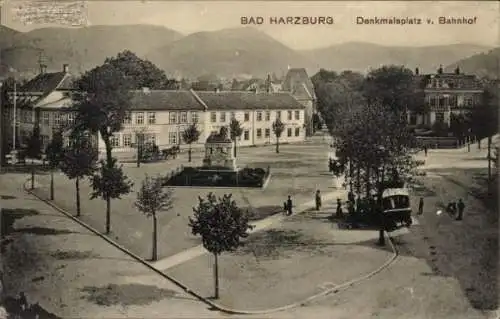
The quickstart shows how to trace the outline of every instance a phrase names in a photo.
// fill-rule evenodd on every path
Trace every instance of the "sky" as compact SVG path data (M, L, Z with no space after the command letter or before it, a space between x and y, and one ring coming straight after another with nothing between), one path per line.
M327 1L318 2L314 1L275 2L271 1L125 1L100 1L92 0L87 3L88 25L95 25L150 24L164 26L186 34L203 31L209 31L242 26L241 17L263 17L265 22L261 25L254 26L293 49L311 49L346 42L369 42L382 45L403 46L419 46L462 43L472 43L493 46L500 45L499 33L500 23L500 4L496 1ZM334 24L329 25L278 25L269 23L269 17L288 17L286 16L317 17L333 17ZM380 17L417 18L422 20L420 25L361 25L356 23L357 17L372 18ZM50 25L36 25L26 26L15 21L11 8L21 2L20 0L6 0L1 17L4 25L23 31ZM476 23L469 25L444 25L437 23L440 16L460 18L465 17L476 18ZM431 26L426 23L427 19L433 19L435 23Z

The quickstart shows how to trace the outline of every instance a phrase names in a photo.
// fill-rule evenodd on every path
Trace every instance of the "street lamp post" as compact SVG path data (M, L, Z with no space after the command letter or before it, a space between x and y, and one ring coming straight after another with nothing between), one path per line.
M385 150L384 146L379 146L379 154L382 165L378 168L379 172L379 181L378 190L377 203L377 207L379 214L379 231L378 246L385 246L385 239L384 234L386 221L385 223L385 215L383 209L383 205L382 196L384 189L384 183L385 167L383 162L383 158Z

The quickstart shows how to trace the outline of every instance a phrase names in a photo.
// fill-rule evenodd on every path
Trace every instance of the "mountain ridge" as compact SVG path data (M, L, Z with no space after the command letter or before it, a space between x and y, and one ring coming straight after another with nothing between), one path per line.
M423 72L433 72L441 65L449 65L488 50L492 47L474 44L453 44L412 47L379 45L375 43L355 41L306 50L294 50L263 31L247 26L222 29L214 31L202 31L184 35L170 28L154 25L133 24L116 26L106 25L97 25L80 28L41 28L26 32L20 32L6 27L0 28L0 47L3 67L9 66L21 71L38 72L38 56L43 50L48 70L59 69L63 63L69 63L74 72L81 72L103 63L106 57L113 56L127 48L142 58L147 58L171 75L186 77L195 77L205 74L216 74L222 77L235 77L241 74L248 74L259 77L271 73L284 74L289 67L303 67L311 75L321 68L338 71L347 70L365 72L384 64L404 65L412 69L417 67Z

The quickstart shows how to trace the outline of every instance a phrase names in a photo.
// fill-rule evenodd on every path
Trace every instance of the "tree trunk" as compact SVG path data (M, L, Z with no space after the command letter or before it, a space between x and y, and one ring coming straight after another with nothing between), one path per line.
M385 175L385 166L384 168L383 166L380 180L380 184L378 198L379 207L378 207L380 215L379 220L380 225L379 226L379 234L378 245L383 246L385 246L385 238L384 234L386 221L385 220L385 216L383 211L382 202L382 194L384 189L383 187Z
M110 227L110 208L111 200L112 199L108 198L106 200L106 234L109 234L111 230Z
M55 171L51 170L50 177L50 200L54 200L54 172Z
M215 286L214 299L219 299L219 283L218 264L218 255L216 254L214 254L214 284Z
M31 173L31 188L32 190L36 187L34 187L35 175L35 170L34 166L32 166Z
M370 171L370 167L368 164L366 171L366 197L367 199L370 195L370 177L371 169Z
M77 212L76 216L79 217L81 213L80 200L80 195L79 190L80 192L79 181L79 177L76 177L75 183L76 191L76 204Z
M152 246L152 261L157 261L158 257L157 248L157 219L156 215L153 215L153 236L152 241L153 239Z
M141 149L138 143L137 150L137 160L136 165L138 169L140 167L141 157Z
M236 159L237 153L237 142L235 138L234 143L234 156Z
M279 153L279 138L277 138L276 143L276 153Z
M488 183L490 184L492 178L492 174L491 157L491 151L492 137L490 136L488 136L487 143L487 151L488 169Z
M102 140L104 140L106 151L106 163L109 168L113 167L112 166L112 148L110 143L109 136ZM110 196L106 196L106 234L109 234L111 230L110 220L111 208L111 198L108 197Z
M191 144L189 144L188 155L188 162L191 162L191 153L192 155L191 151L192 152L191 148Z
M481 140L478 136L477 141L479 151L481 148Z

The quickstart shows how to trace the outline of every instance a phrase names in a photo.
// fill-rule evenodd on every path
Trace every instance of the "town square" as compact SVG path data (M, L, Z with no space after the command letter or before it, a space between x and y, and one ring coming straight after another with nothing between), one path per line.
M71 27L56 19L48 3L22 7L2 6L1 16L8 20L0 29L9 41L0 40L0 161L1 309L5 318L387 318L498 318L498 139L499 49L492 45L384 47L370 50L370 41L334 44L330 52L291 49L258 28L243 26L183 34L160 25L142 24L132 28L122 23ZM37 7L57 28L28 27L10 16ZM84 7L97 18L97 9L123 10L113 4L74 2L54 5L79 15ZM160 10L164 4L123 4L136 10ZM146 34L165 44L149 46ZM97 47L78 54L76 47ZM365 57L367 61L356 60L358 48ZM219 8L239 7L213 2ZM368 16L360 10L354 16Z

